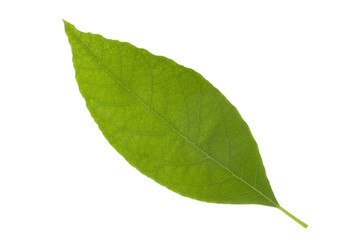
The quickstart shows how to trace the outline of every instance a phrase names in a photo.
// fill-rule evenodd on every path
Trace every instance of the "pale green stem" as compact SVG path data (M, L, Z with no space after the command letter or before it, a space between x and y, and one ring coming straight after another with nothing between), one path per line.
M295 221L299 224L305 228L309 227L308 226L307 224L303 222L299 219L297 218L286 210L280 206L278 206L279 209Z

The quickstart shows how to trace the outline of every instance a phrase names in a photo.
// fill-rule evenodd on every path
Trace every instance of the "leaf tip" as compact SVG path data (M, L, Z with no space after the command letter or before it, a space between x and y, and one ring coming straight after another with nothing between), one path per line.
M70 28L74 28L74 26L70 23L63 19L65 30L65 31Z

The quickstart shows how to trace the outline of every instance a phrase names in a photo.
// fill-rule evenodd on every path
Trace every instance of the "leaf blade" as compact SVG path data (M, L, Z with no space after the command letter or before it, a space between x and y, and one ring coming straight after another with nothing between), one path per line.
M184 141L188 145L192 146L192 151L196 150L198 152L192 159L204 158L213 162L208 164L203 168L207 169L204 180L194 179L194 175L191 175L190 179L188 179L190 183L187 188L182 187L178 181L171 181L167 180L168 171L173 172L177 170L168 166L170 165L164 166L157 165L156 168L163 168L168 169L164 171L165 177L160 174L151 174L151 171L147 171L148 166L143 169L137 164L132 164L146 175L149 176L161 184L183 195L204 201L223 203L256 203L271 206L278 206L269 184L267 193L264 193L257 188L257 177L255 180L255 187L242 178L240 175L245 175L249 168L244 165L242 169L242 174L233 172L227 165L230 157L229 139L226 132L226 126L223 114L221 109L231 109L237 111L226 99L220 92L193 70L182 67L174 62L163 57L154 56L145 50L137 49L130 44L109 40L111 44L117 45L118 48L131 48L132 53L127 54L129 60L131 55L133 63L129 64L136 67L130 67L128 73L126 74L110 70L103 61L104 53L98 49L88 46L95 43L97 47L99 43L107 45L107 41L98 35L84 34L74 28L71 24L65 23L66 29L71 46L72 45L74 60L74 66L79 74L81 67L80 65L88 64L92 61L95 62L95 66L100 67L105 74L97 74L96 79L106 83L104 86L110 85L111 86L117 82L124 89L116 88L116 93L113 93L113 96L127 96L124 98L132 98L128 96L131 96L142 105L143 109L137 111L142 111L142 115L146 119L153 123L153 125L161 125L160 123L154 124L156 120L149 116L149 113L162 122L164 128L164 125ZM150 65L153 63L146 58L152 58L156 64L162 63L162 66L172 68L171 70L176 73L169 76L175 76L180 73L184 76L189 75L187 76L193 75L196 80L202 88L206 89L205 99L212 103L211 106L217 106L221 116L221 120L224 129L224 133L219 135L216 130L213 137L209 138L206 134L205 138L210 139L210 145L214 140L214 136L220 136L222 140L225 133L227 155L225 164L218 160L224 158L220 155L215 158L215 157L211 155L216 155L216 151L221 152L217 147L209 147L206 151L201 147L193 142L188 136L189 128L189 111L186 102L187 97L193 97L198 95L196 94L188 94L186 97L179 78L174 78L177 80L178 88L174 87L174 83L171 83L173 89L177 89L179 91L174 91L174 96L181 95L184 103L181 108L182 115L177 115L174 122L171 124L171 115L169 120L159 115L157 111L153 110L147 102L146 98L152 99L153 93L151 91L150 97L142 91L135 91L122 81L126 76L133 81L135 68L139 66ZM92 115L107 139L122 155L131 155L130 159L137 159L140 157L133 157L134 153L129 153L129 150L118 150L122 148L112 140L111 132L119 131L117 123L109 122L108 119L100 119L102 115L110 116L112 113L103 103L99 113L99 105L92 100L97 95L92 92L93 88L86 85L89 75L83 77L83 76L77 76L80 90L87 101L87 105ZM237 122L243 124L239 127L245 128L244 132L247 134L245 140L251 140L252 145L247 154L246 159L250 156L254 159L253 154L261 160L257 150L257 146L246 124L238 113ZM237 190L238 196L227 193L227 199L223 197L224 194L216 196L216 191L222 189L234 188L234 185L238 186ZM136 78L137 86L141 85L149 85L150 79L153 85L153 74L146 73L152 77L144 78L144 73L140 71L142 79ZM192 188L208 186L202 194L195 193L191 194L192 190L188 187L192 185ZM176 118L181 119L188 119L186 124L176 124ZM206 116L212 116L211 112L211 108L207 108ZM263 171L263 179L266 179L265 183L268 183L264 169ZM120 81L120 74L124 74L124 77ZM81 62L75 57L77 56L81 57ZM187 167L187 171L191 172L191 167ZM140 158L146 159L147 156L143 157L144 153ZM216 127L210 126L210 129L216 129ZM105 97L104 95L100 95L100 99ZM216 176L209 176L208 172ZM201 131L198 127L195 132ZM88 93L94 95L90 98ZM114 126L110 126L110 130L108 130L109 124ZM243 186L239 186L239 182L241 182ZM85 36L84 41L80 38ZM196 164L192 166L199 168ZM143 110L147 110L148 115ZM252 161L249 165L254 165ZM255 166L259 169L259 164ZM162 129L161 131L166 132L166 130ZM129 158L125 157L130 163ZM204 141L205 143L209 143L209 141ZM146 151L144 152L148 154L150 152ZM135 61L141 62L136 64ZM124 70L121 66L119 69ZM79 55L76 51L80 51ZM178 106L175 110L179 110ZM219 121L215 121L217 125ZM262 163L260 167L263 169ZM211 100L216 99L216 102ZM212 154L207 153L212 151ZM212 188L208 187L214 185ZM113 51L114 47L110 50ZM99 72L98 68L95 69ZM232 190L228 192L233 192L233 189ZM248 196L244 195L245 192ZM251 172L247 175L251 175ZM228 184L224 187L227 182Z
M137 48L128 43L105 39L101 36L78 31L74 26L64 20L65 28L73 54L73 62L80 91L85 99L90 113L109 142L127 161L141 172L166 187L184 196L207 202L244 204L246 203L259 204L276 207L302 226L307 229L307 224L298 219L279 205L273 193L265 172L257 145L247 125L233 105L214 87L199 74L191 69L182 66L167 58L153 55L146 50ZM144 113L144 106L148 113L162 122L150 121L150 131L136 130L121 126L125 121L121 118L116 117L115 112L109 109L116 108L118 113L130 113L130 120L139 114L147 121L152 119ZM184 111L179 110L179 104L175 104L175 108L171 108L170 92L174 87L170 88L169 79L177 80L183 100ZM217 106L221 119L223 130L222 138L215 134L209 135L205 133L212 132L219 133L216 126L209 124L214 120L213 107L205 108L203 103L209 100L217 100L208 106ZM123 61L123 54L115 54L115 69L114 59L106 60L110 56L120 48L129 48L130 57L133 52L141 53L142 59L132 56L133 61ZM149 141L139 140L139 137L167 136L167 139L159 141L160 145L166 143L164 148L154 151ZM134 150L124 147L130 140L125 133L135 136L136 141L131 146L142 146L141 141L149 145L146 152L140 153L139 148ZM163 166L159 165L159 161L149 161L149 153L162 153L159 158ZM199 91L194 93L192 84L183 85L188 79L197 80ZM185 151L184 143L174 141L174 137L180 138L193 148L192 151ZM141 66L144 71L145 63L148 68L147 74L135 68ZM135 120L136 125L145 127L144 121ZM171 73L165 74L168 79L162 79L162 73L170 69ZM202 115L209 116L205 123L201 124ZM184 120L184 114L180 114L185 112L186 124L179 123L175 120ZM194 153L194 148L203 155L201 159ZM136 89L142 91L134 91L130 83L136 82ZM214 151L211 146L216 139L220 139L217 143ZM151 130L160 128L165 126L169 129L158 131ZM130 105L131 111L119 110ZM153 94L157 86L160 86L157 95ZM90 83L86 80L92 78L98 81ZM159 98L160 92L165 93L165 97ZM134 81L134 76L140 72L140 76ZM143 96L144 92L148 96L147 101ZM178 161L167 161L166 159L175 159ZM153 64L164 68L157 69ZM93 62L93 69L88 69ZM205 130L200 129L207 124ZM140 109L137 103L142 103ZM174 150L180 150L175 155ZM173 173L176 178L170 178ZM125 83L125 79L132 81ZM215 153L222 153L217 157ZM161 80L155 85L157 79ZM95 47L91 46L95 41ZM169 155L169 149L173 151ZM252 180L251 175L256 176ZM233 156L237 157L234 162ZM205 85L205 95L203 89ZM118 137L115 133L120 133ZM226 147L224 152L224 142ZM206 167L201 166L206 163ZM161 173L161 169L166 170ZM149 81L151 85L147 86Z

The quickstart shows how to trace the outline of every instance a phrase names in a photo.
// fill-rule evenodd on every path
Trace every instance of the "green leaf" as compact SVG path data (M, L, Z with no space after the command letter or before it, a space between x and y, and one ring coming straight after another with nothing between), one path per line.
M138 48L128 43L106 39L99 35L81 32L64 20L66 32L73 52L73 62L80 91L93 118L108 141L128 162L142 173L171 190L187 197L207 202L229 204L259 204L278 208L290 216L304 227L308 226L280 207L269 184L257 145L247 125L235 107L214 87L198 73L193 70L180 65L169 59L161 56L155 56L146 50Z

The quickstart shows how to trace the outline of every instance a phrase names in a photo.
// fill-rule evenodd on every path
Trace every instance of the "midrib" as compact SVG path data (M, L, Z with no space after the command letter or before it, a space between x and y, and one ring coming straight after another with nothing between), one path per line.
M114 74L98 60L98 59L92 52L71 30L72 29L68 29L71 34L83 47L90 55L96 63L97 64L106 71L109 75L111 77L116 81L132 95L142 104L154 115L167 125L171 129L190 144L203 154L209 159L210 159L228 172L237 179L247 185L268 201L274 205L274 207L279 207L279 205L277 204L261 192L259 190L237 175L227 167L222 164L206 152L180 132L168 122L160 115L147 104L134 92L129 88Z

